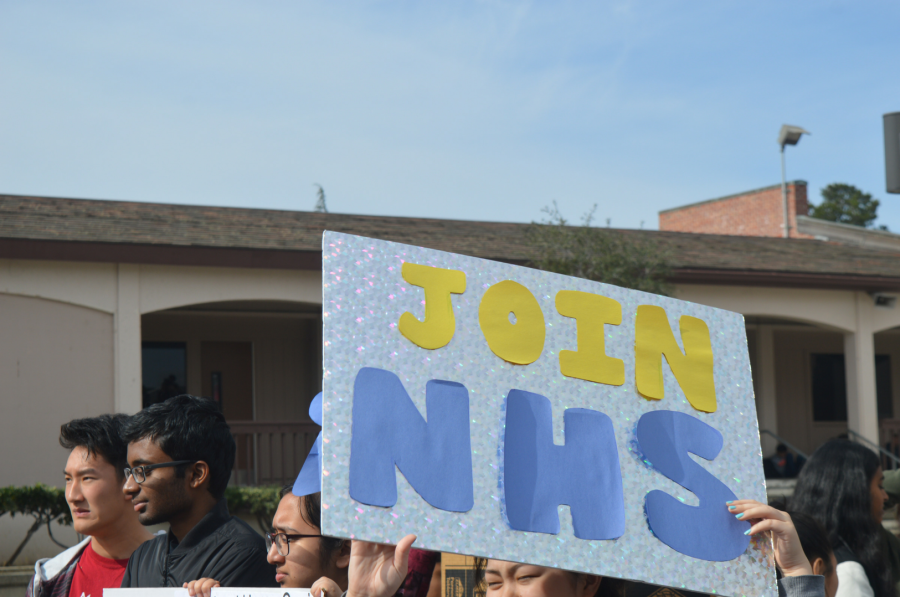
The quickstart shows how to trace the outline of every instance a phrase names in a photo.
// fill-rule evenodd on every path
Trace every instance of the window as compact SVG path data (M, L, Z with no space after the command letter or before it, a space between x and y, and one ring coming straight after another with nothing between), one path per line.
M142 347L142 373L143 407L147 407L171 397L186 393L186 343L170 342L143 342Z
M878 419L893 418L893 402L890 355L876 355L875 359L876 373L876 388L878 408Z
M812 354L812 363L813 421L847 421L847 412L846 385L844 358L844 354Z
M847 421L847 402L844 354L812 354L812 377L813 417L814 421L828 422L833 421L840 422ZM877 405L879 419L893 418L893 404L890 355L876 355L875 360Z

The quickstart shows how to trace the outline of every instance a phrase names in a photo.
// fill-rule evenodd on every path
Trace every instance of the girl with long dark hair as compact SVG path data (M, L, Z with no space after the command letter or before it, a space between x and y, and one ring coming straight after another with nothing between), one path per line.
M846 440L831 440L814 452L801 470L789 509L811 516L822 524L828 534L837 562L838 588L836 597L894 597L892 578L883 551L880 530L884 501L888 498L883 488L883 474L878 457L869 449Z

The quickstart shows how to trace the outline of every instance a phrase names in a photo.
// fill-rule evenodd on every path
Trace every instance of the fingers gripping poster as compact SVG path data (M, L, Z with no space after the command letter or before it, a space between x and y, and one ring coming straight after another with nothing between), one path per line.
M492 261L327 231L323 238L323 331L322 534L386 543L416 533L415 547L553 567L725 595L765 595L775 591L770 542L747 536L750 525L727 512L727 500L766 498L744 320L739 314L633 290Z

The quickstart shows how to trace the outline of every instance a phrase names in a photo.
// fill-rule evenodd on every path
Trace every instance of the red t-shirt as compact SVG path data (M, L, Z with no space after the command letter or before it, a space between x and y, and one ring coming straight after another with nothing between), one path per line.
M82 554L75 571L68 597L103 597L103 588L119 588L121 584L129 559L117 560L103 557L97 554L89 542Z

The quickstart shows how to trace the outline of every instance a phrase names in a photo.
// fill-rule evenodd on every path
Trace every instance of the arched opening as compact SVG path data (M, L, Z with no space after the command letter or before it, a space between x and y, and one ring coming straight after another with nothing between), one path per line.
M845 356L848 332L792 319L748 315L745 319L764 459L776 456L776 448L779 443L787 444L791 453L799 456L811 454L821 444L835 437L847 436L849 419L848 382L856 365ZM880 432L878 437L866 438L883 445L894 437L897 451L900 456L900 420L893 418L900 413L900 387L896 381L900 372L900 328L874 334L874 386L871 390L875 395ZM766 473L774 475L770 465Z
M900 326L874 333L876 378L876 394L878 406L879 438L881 447L895 457L882 456L884 469L900 468L900 418Z
M144 314L141 319L143 407L183 392L209 398L217 403L231 426L238 445L238 453L232 482L236 484L266 485L292 482L320 428L309 420L308 411L310 400L322 387L321 305L275 300L246 300L197 304Z

